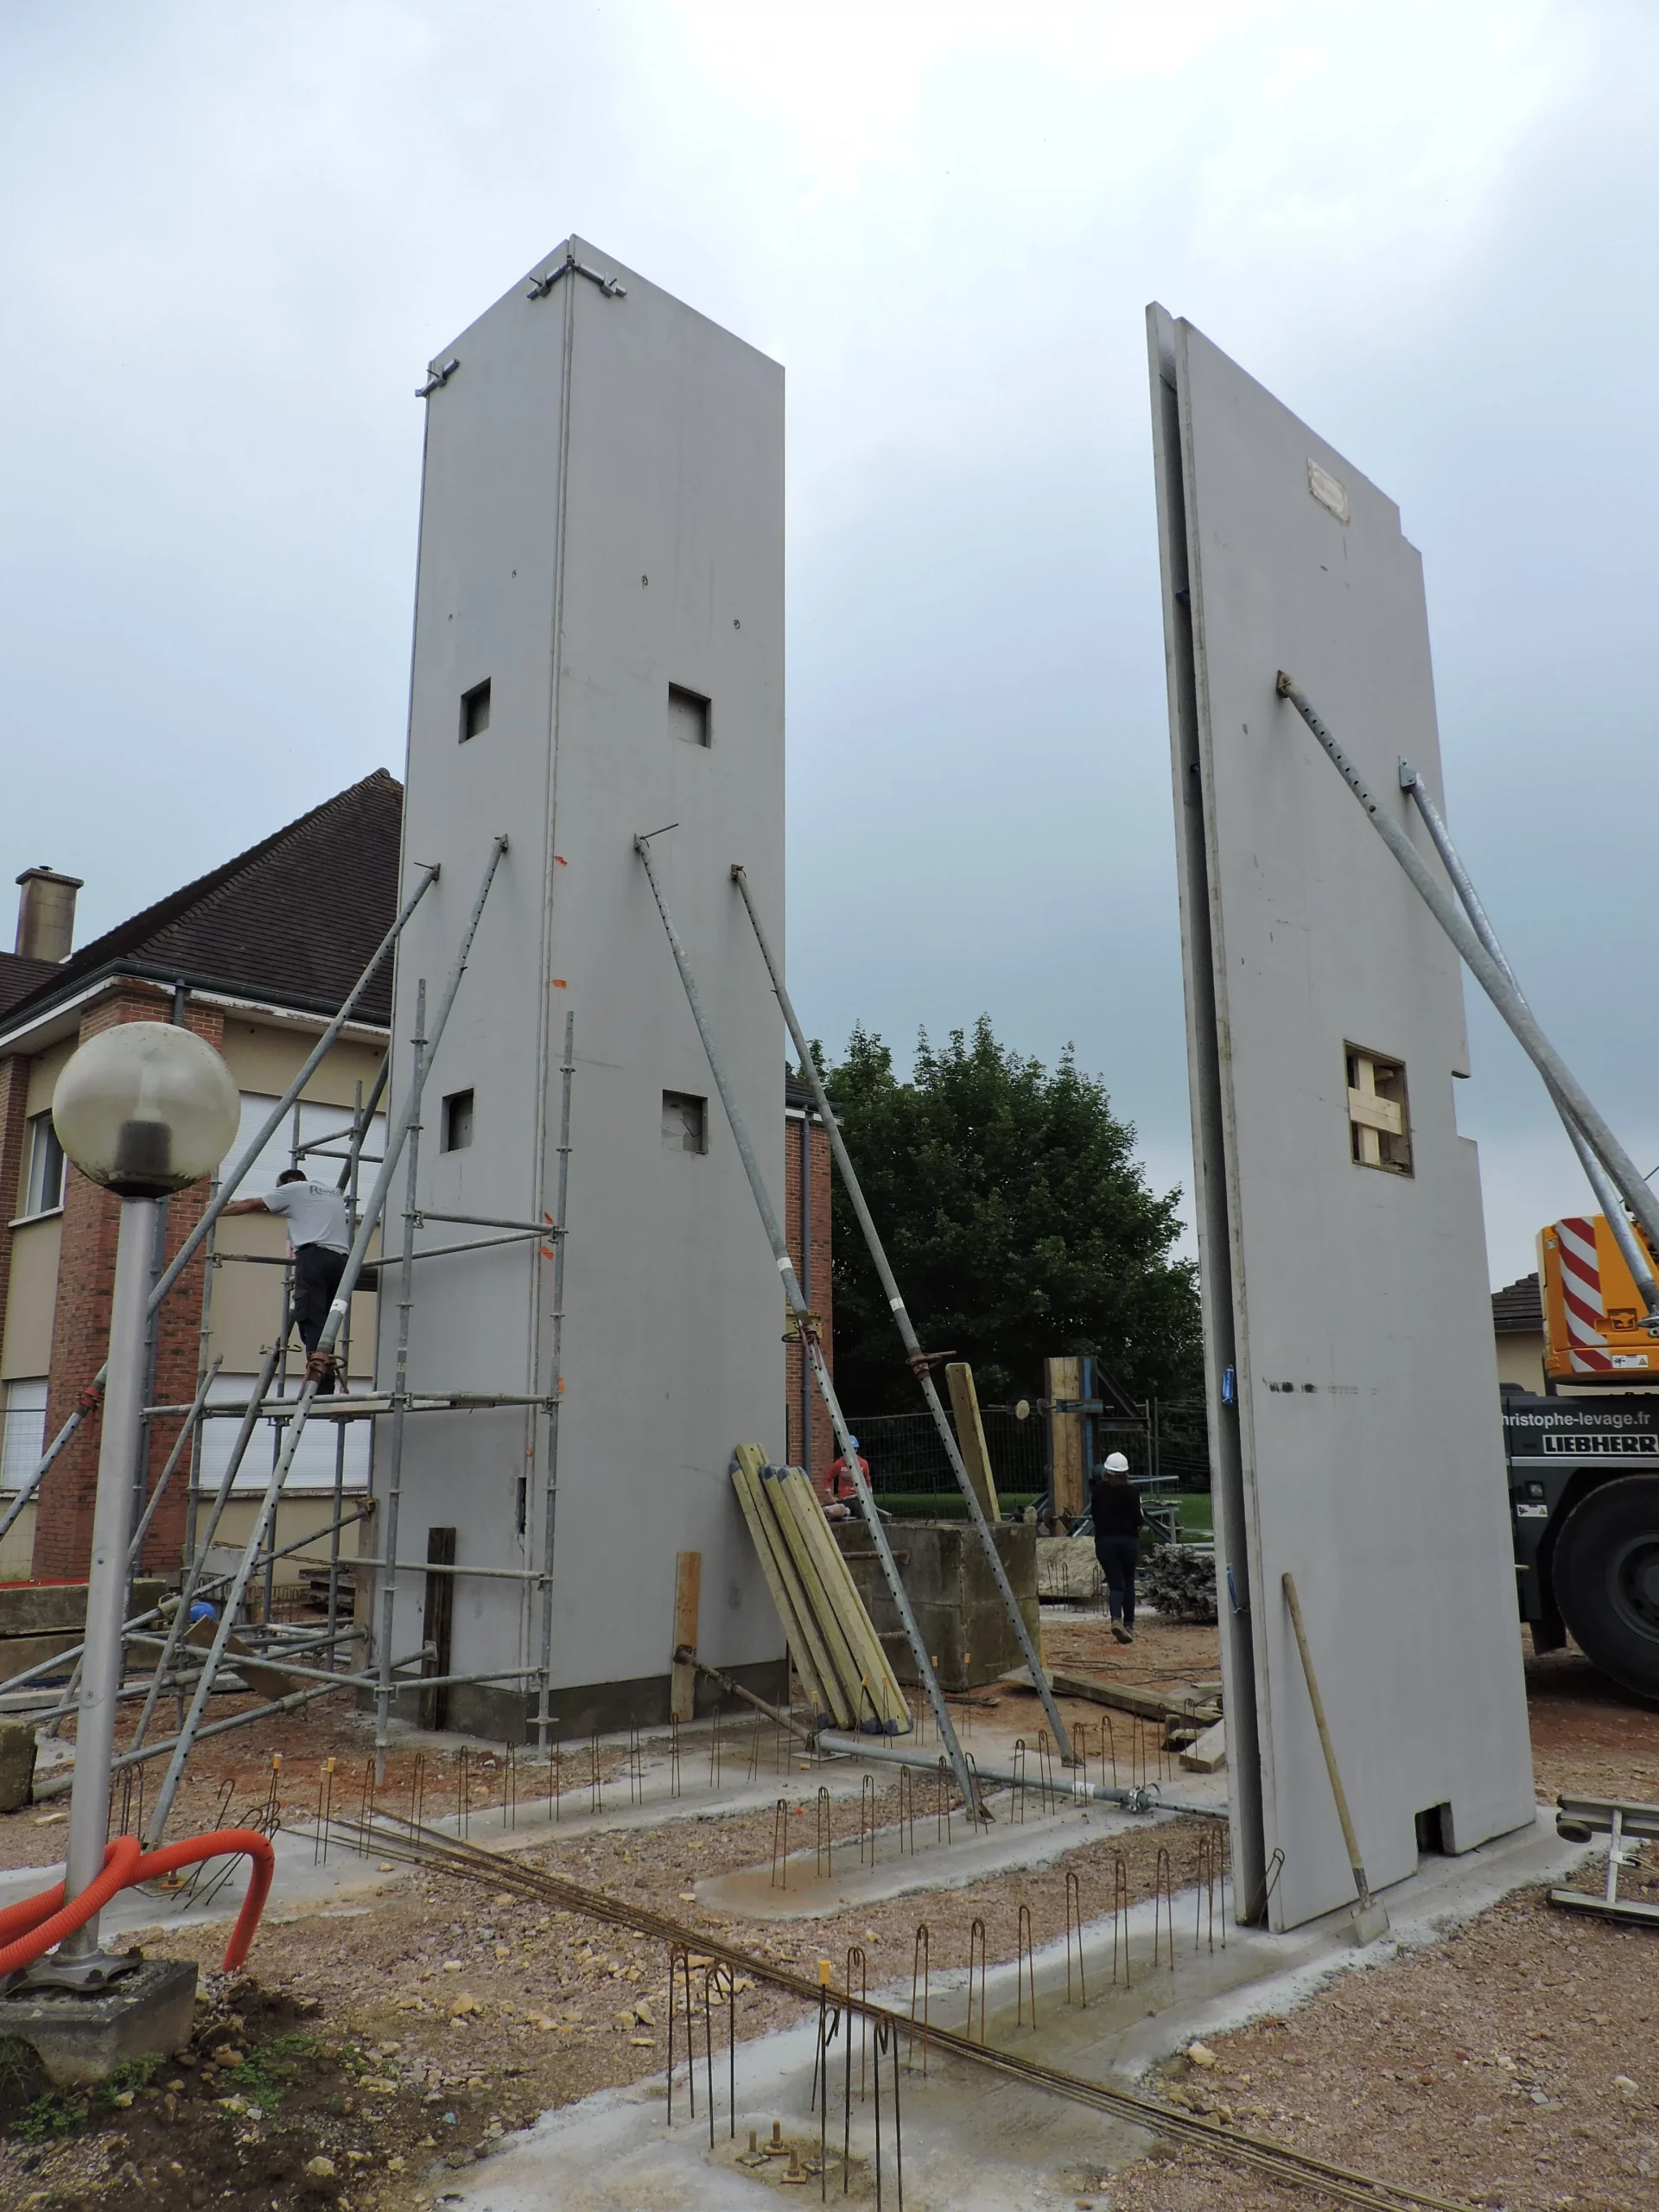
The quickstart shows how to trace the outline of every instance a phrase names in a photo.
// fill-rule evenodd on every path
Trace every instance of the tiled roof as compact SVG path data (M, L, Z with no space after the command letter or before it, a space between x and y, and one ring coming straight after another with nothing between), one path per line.
M1496 1333L1541 1333L1545 1327L1539 1275L1535 1272L1491 1294L1493 1326Z
M0 952L0 1014L51 980L61 976L60 963Z
M102 971L122 969L236 991L273 1004L332 1013L337 1010L396 915L404 790L390 772L380 769L239 855L84 946L65 963L13 962L40 975L5 1004L6 972L0 969L0 1001L10 1019L45 1008ZM359 1005L365 1021L390 1024L393 963L389 957Z

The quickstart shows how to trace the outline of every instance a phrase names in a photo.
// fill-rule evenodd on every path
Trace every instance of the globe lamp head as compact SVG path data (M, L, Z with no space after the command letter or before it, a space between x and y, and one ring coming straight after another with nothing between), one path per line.
M87 1041L69 1059L59 1077L53 1101L53 1122L64 1153L87 1179L126 1198L153 1198L181 1190L209 1174L225 1158L238 1134L241 1109L237 1085L222 1058L203 1039L186 1029L155 1020L114 1025Z

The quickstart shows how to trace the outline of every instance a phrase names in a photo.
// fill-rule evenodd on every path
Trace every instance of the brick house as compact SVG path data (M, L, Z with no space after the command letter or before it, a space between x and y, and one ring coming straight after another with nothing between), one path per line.
M118 1020L181 1019L224 1053L243 1096L238 1157L340 1006L395 917L403 791L381 770L77 951L72 944L78 880L38 867L22 874L16 952L0 955L0 1507L10 1501L102 1363L106 1347L119 1203L65 1163L51 1128L50 1102L59 1071L79 1042ZM155 1335L152 1404L188 1404L207 1361L220 1361L212 1395L243 1401L282 1325L285 1240L280 1223L255 1216L226 1223L217 1234L205 1328L206 1260L199 1258L171 1294ZM388 961L307 1087L292 1122L251 1168L245 1191L259 1194L296 1155L321 1173L340 1157L355 1103L371 1094L389 1041L392 971ZM0 1548L0 1577L66 1578L86 1570L100 1426L94 1413L72 1440ZM830 1325L830 1156L826 1136L804 1090L786 1084L787 1233L812 1303ZM279 1522L279 1542L310 1530L319 1516L302 1493L339 1483L353 1499L368 1491L368 1424L334 1424L304 1440ZM835 1455L822 1406L804 1407L799 1349L790 1348L784 1429L789 1457L822 1467ZM175 1476L146 1540L146 1571L175 1571L185 1543L191 1485ZM221 1536L241 1541L270 1460L255 1443ZM161 1266L175 1254L207 1202L204 1185L167 1202ZM375 1338L372 1292L353 1300L349 1359L354 1379L367 1380ZM217 1485L234 1423L206 1421L194 1472L198 1491ZM181 1425L175 1418L151 1424L144 1490L155 1484ZM297 1389L299 1357L289 1362L289 1388Z

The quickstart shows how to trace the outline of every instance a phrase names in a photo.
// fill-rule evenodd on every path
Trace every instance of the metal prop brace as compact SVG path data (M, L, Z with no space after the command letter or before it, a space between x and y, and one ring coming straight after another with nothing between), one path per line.
M775 995L798 1055L801 1071L809 1085L889 1307L997 1587L1064 1763L1077 1764L1069 1734L978 1498L964 1465L956 1437L938 1393L930 1363L945 1356L925 1353L890 1267L815 1062L754 905L741 864L730 870L750 919Z
M728 1122L774 1257L785 1298L860 1500L868 1533L911 1650L969 1819L990 1819L969 1768L851 1438L823 1355L817 1319L807 1306L743 1121L715 1045L686 953L669 912L652 861L649 835L636 836L634 843L650 883Z
M1417 847L1369 790L1357 769L1289 675L1281 671L1276 680L1277 693L1294 706L1344 779L1376 830L1544 1079L1557 1103L1567 1109L1613 1179L1652 1249L1659 1250L1659 1202L1615 1135L1545 1035L1507 970L1492 955L1468 918L1438 881Z
M1617 1189L1573 1114L1571 1107L1547 1075L1544 1080L1603 1215L1606 1218L1650 1320L1649 1334L1659 1334L1659 1284L1629 1222ZM1531 1012L1467 870L1418 771L1402 758L1399 765L1399 783L1416 804L1475 931L1514 989L1519 1003Z

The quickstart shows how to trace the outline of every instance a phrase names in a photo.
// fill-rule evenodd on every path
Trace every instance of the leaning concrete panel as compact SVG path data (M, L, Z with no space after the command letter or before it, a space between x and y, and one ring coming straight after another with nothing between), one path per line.
M1457 956L1274 682L1290 670L1370 782L1425 846L1395 772L1408 753L1440 798L1440 774L1421 569L1393 503L1190 326L1152 308L1149 331L1200 1248L1218 1529L1236 1866L1246 1910L1271 1880L1271 1923L1290 1927L1351 1899L1354 1889L1281 1591L1294 1572L1362 1851L1373 1888L1411 1872L1423 1838L1460 1852L1531 1818L1533 1795L1475 1147L1456 1132L1453 1077L1468 1068Z
M526 278L435 358L459 365L429 397L404 864L443 863L398 952L393 1080L406 1078L418 978L439 988L493 834L512 839L426 1095L419 1186L423 1207L524 1221L555 1213L563 1023L574 1012L575 1045L555 1579L554 1706L561 1733L666 1714L677 1553L702 1553L702 1649L724 1668L763 1669L773 1688L783 1642L727 1478L737 1441L779 1442L785 1381L779 1283L632 838L676 822L654 849L769 1178L783 1187L782 1036L727 871L741 856L773 930L783 930L783 389L778 365L580 239L537 264L537 275L573 258L614 282L569 272L537 297ZM531 1569L541 1560L549 1423L537 1413L506 1410L412 1417L404 1449L401 1558L423 1560L429 1528L454 1528L462 1566ZM422 1263L411 1326L411 1386L535 1394L550 1387L552 1267L534 1243ZM535 1666L540 1601L525 1581L459 1580L450 1657L457 1672ZM531 1685L451 1697L454 1720L505 1728L533 1701ZM664 1141L666 1092L709 1099L705 1152ZM420 1648L423 1576L401 1578L394 1655ZM444 1099L471 1092L470 1142L447 1145ZM379 1375L391 1381L397 1301L383 1298ZM489 683L488 724L467 736L466 698ZM427 1221L425 1247L489 1233Z

